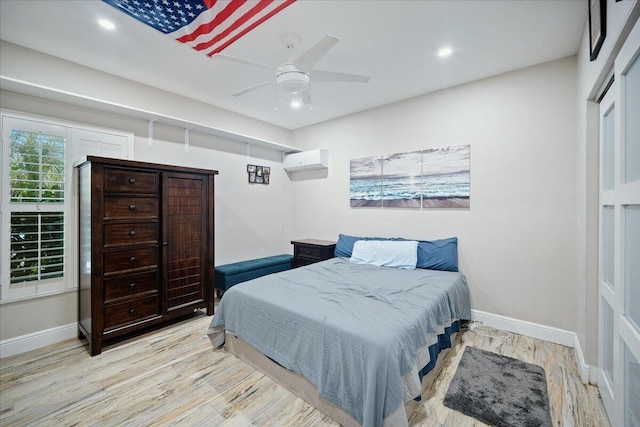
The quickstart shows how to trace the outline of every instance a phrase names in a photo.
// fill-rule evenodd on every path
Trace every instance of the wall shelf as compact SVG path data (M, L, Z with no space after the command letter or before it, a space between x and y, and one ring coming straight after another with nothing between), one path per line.
M0 88L6 90L51 100L118 114L122 114L147 121L152 121L158 124L163 124L204 134L214 136L286 153L294 153L303 151L297 148L278 143L233 132L178 117L167 116L156 112L143 110L124 105L79 94L40 85L0 75Z

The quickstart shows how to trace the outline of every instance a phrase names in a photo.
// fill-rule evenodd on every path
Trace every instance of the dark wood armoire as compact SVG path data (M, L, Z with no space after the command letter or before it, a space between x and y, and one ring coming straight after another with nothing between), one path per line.
M214 178L218 171L156 164L89 156L78 164L79 214L79 337L85 336L89 340L91 356L100 354L105 341L188 314L204 307L208 316L214 312Z

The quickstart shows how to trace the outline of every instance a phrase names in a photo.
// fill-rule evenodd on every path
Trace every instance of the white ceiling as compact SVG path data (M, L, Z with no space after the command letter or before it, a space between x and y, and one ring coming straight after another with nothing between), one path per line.
M371 76L369 83L317 83L312 85L312 110L275 109L275 84L239 97L230 95L245 88L274 78L273 72L265 69L209 57L180 44L101 1L93 0L0 0L0 38L7 41L106 72L179 94L289 129L294 129L482 78L576 54L587 17L587 2L574 0L526 0L372 1L299 0L231 45L223 53L277 67L289 57L280 39L285 32L295 32L302 38L296 52L302 53L329 33L341 39L317 64L316 68ZM97 25L97 18L108 18L116 24L116 30L110 33ZM444 46L450 46L454 52L448 59L437 58L436 51Z

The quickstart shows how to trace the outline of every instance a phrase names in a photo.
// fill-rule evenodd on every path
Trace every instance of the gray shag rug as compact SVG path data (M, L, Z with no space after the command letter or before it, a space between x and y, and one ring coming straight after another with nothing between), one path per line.
M542 367L473 347L467 347L462 356L455 374L444 400L445 406L475 418L487 424L500 427L525 427L552 426L550 415L545 372Z

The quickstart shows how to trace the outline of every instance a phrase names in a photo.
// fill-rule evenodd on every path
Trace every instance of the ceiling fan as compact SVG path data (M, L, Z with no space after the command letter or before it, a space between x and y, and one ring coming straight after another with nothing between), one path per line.
M282 41L290 52L290 56L288 60L276 68L262 63L223 54L217 54L213 57L234 62L251 65L271 70L275 73L276 97L279 89L296 96L302 105L311 105L311 96L310 87L311 83L330 82L354 82L365 83L369 81L370 77L361 75L313 69L314 65L340 40L336 36L327 35L312 47L295 59L292 53L301 39L296 33L285 33L282 37ZM252 92L274 83L271 79L231 94L236 97Z

